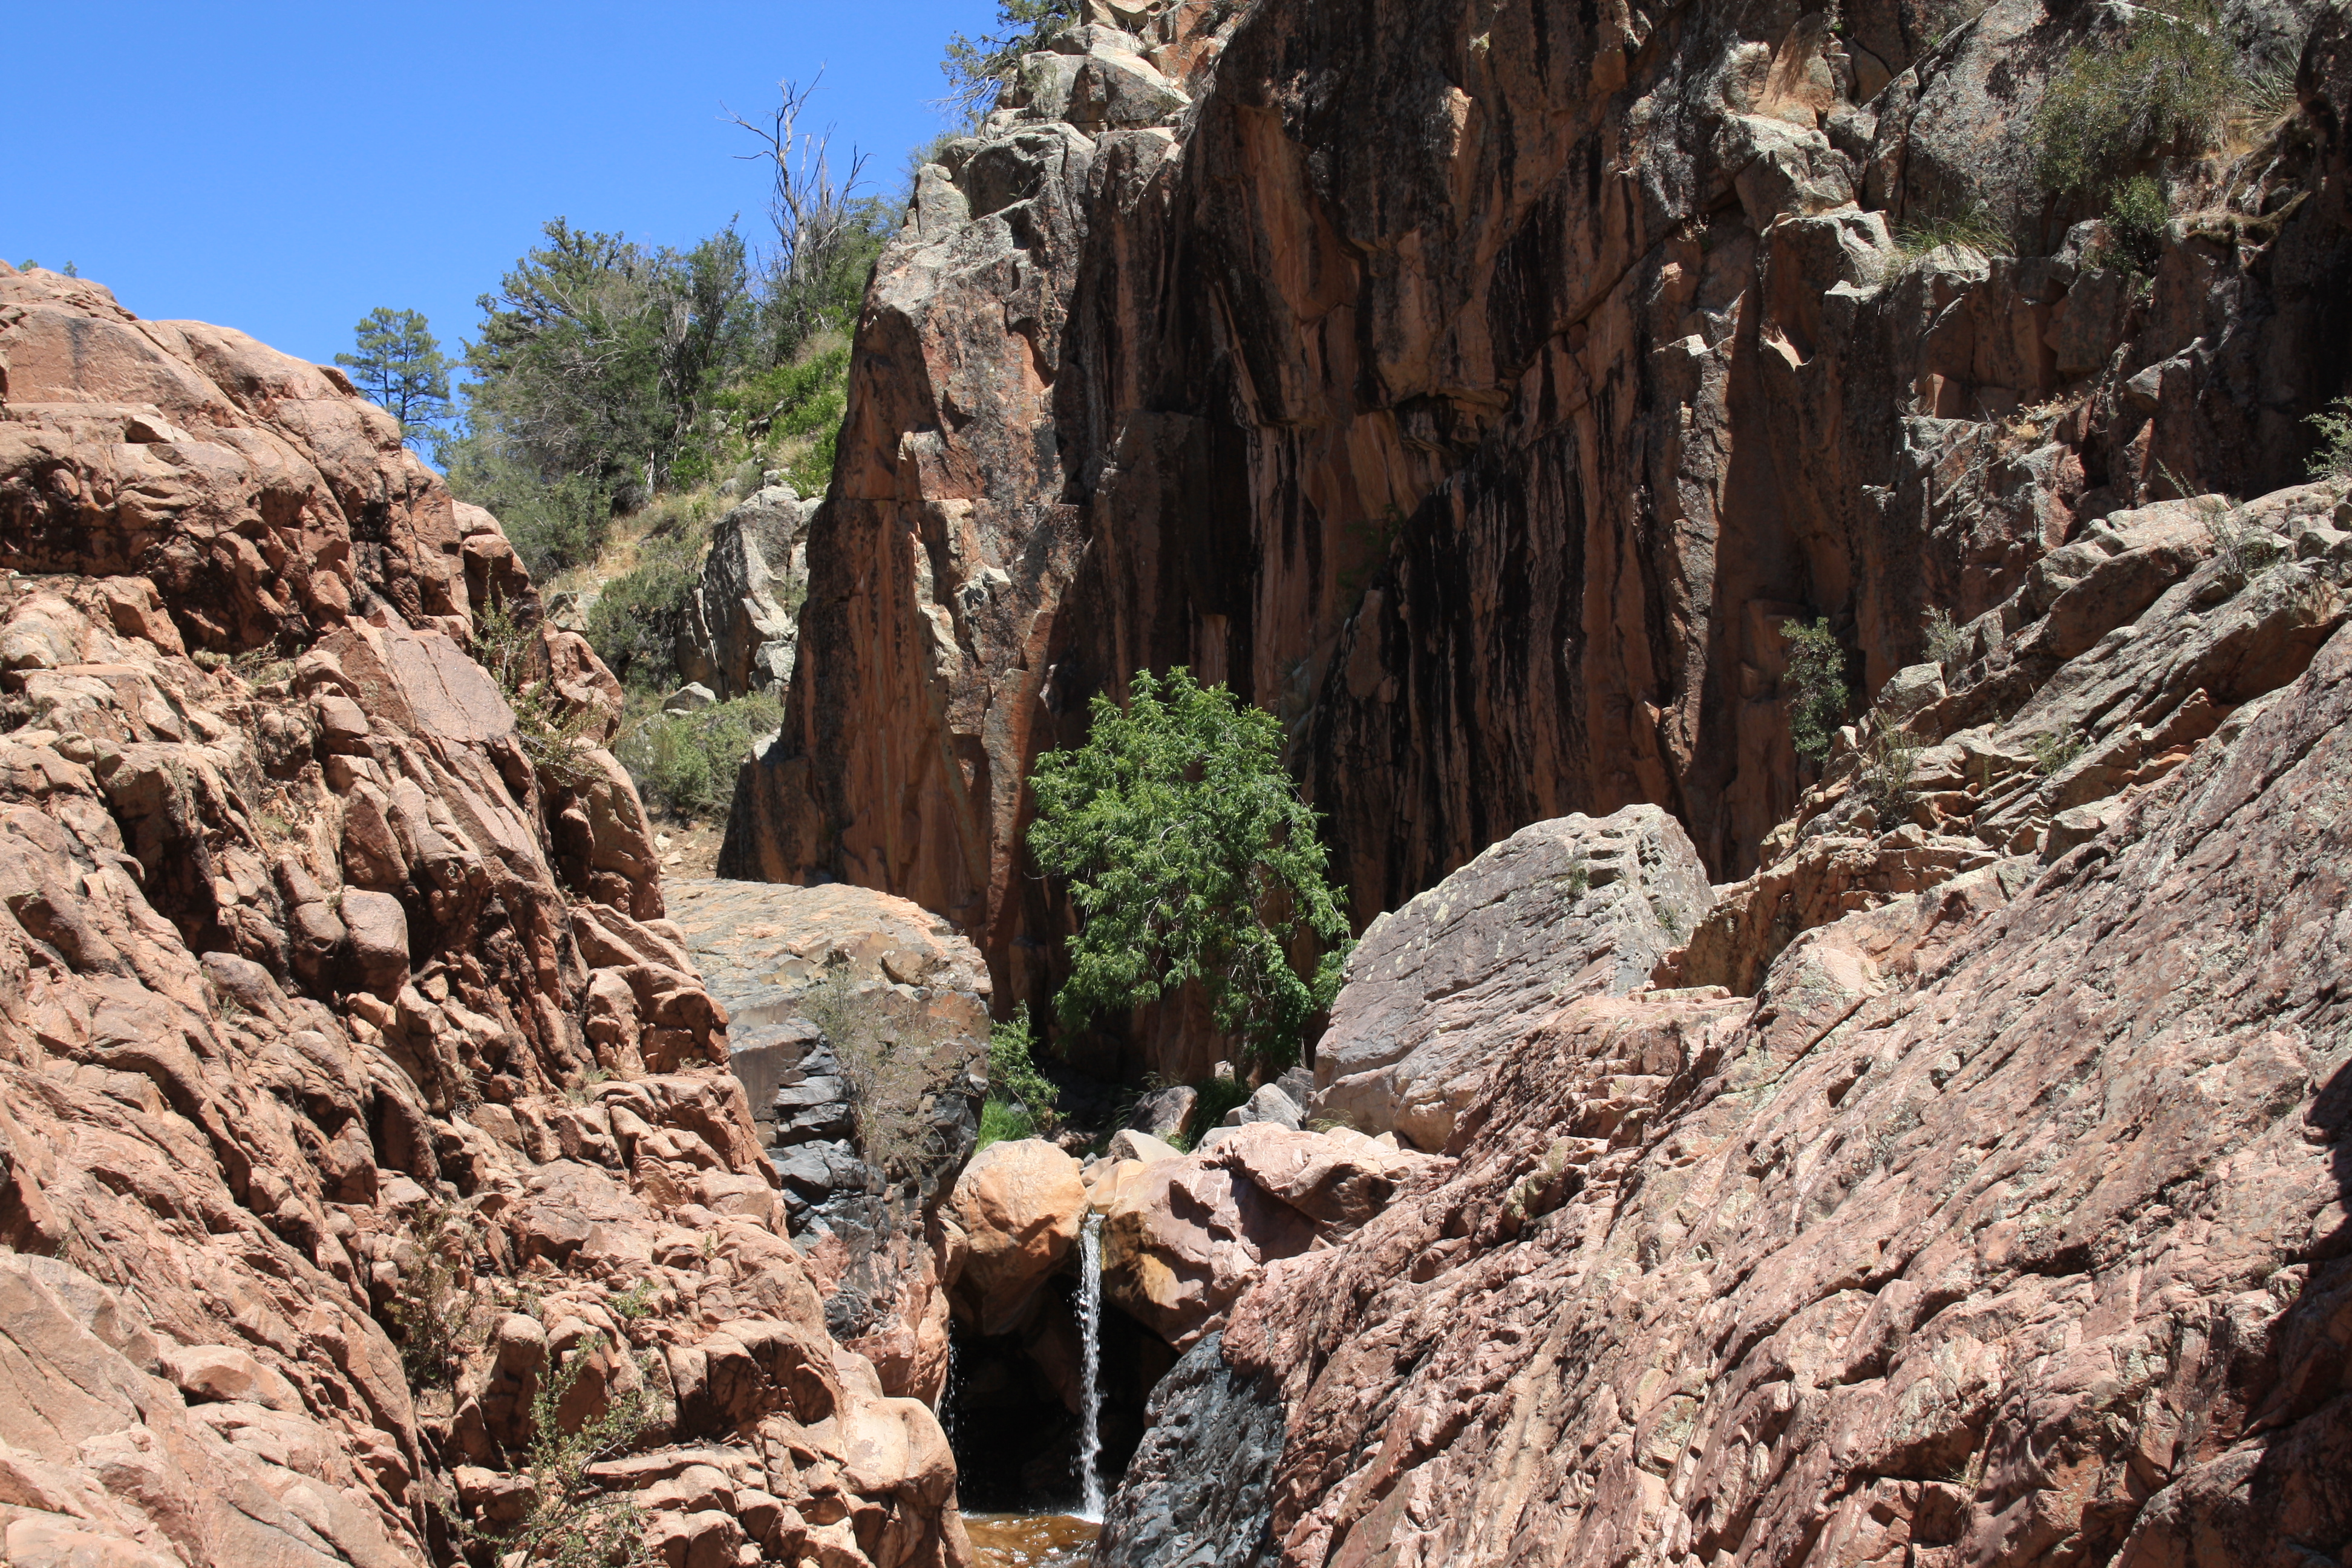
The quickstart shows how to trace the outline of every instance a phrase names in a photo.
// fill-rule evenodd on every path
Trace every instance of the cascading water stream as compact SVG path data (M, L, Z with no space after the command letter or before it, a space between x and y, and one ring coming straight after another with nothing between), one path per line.
M1100 1399L1098 1386L1101 1294L1099 1213L1090 1211L1084 1220L1081 1237L1080 1315L1083 1338L1082 1369L1083 1382L1079 1466L1082 1492L1079 1517L1093 1522L1101 1521L1106 1502L1097 1467L1100 1441L1098 1426Z

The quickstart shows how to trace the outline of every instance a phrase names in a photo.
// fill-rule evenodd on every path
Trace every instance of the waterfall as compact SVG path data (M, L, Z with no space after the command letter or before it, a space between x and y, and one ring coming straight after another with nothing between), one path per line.
M961 1394L961 1371L958 1348L954 1332L950 1328L948 1342L947 1366L939 1411L944 1434L951 1454L957 1453L958 1424L957 1407Z
M1098 1385L1101 1280L1099 1234L1102 1215L1090 1210L1084 1220L1081 1237L1081 1312L1083 1338L1082 1373L1083 1385L1079 1466L1082 1492L1079 1518L1099 1522L1105 1509L1105 1499L1097 1466L1100 1445L1098 1424L1100 1398Z

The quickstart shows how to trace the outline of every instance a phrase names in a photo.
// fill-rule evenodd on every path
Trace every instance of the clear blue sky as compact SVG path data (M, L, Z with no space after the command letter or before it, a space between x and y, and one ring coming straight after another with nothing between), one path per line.
M8 100L18 149L0 189L0 258L58 267L69 259L141 316L212 321L317 362L350 346L351 326L377 304L424 310L449 353L478 320L475 304L553 216L656 243L686 245L740 213L748 237L766 225L759 165L732 159L751 139L719 119L721 102L751 115L773 103L777 79L825 74L814 117L837 124L835 150L870 149L877 182L895 191L908 150L939 133L944 38L992 25L993 0L667 0L657 5L535 0L162 4L25 4L8 7Z

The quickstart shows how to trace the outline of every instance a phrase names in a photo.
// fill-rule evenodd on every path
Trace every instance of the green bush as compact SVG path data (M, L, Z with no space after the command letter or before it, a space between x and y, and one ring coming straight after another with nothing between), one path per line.
M1035 1068L1033 1054L1034 1046L1027 1004L1022 1003L1011 1019L992 1025L989 1049L989 1100L1024 1108L1029 1120L1050 1130L1055 1121L1054 1110L1059 1089Z
M723 817L730 807L739 771L756 742L776 732L782 721L782 701L772 693L758 692L692 712L675 714L660 711L652 694L635 693L614 753L635 783L648 807L674 818Z
M2309 416L2308 422L2319 432L2319 444L2311 459L2310 473L2315 480L2341 480L2352 479L2352 394L2336 398L2323 412Z
M1846 660L1844 651L1824 617L1809 626L1795 622L1783 623L1782 635L1788 646L1786 683L1791 699L1791 739L1800 756L1818 759L1825 757L1844 716L1848 692L1843 677Z
M2116 187L2110 200L2105 218L2105 249L2128 271L2145 275L2153 273L2161 252L2170 209L2160 183L2146 174L2132 177Z
M1958 215L1933 216L1905 224L1895 235L1895 252L1906 263L1918 260L1941 248L1965 249L1988 258L2016 254L2019 248L2000 218L1979 199Z
M2034 121L2039 175L2048 190L2095 195L2114 185L2143 159L2174 151L2194 153L2211 144L2221 130L2233 93L2242 86L2236 52L2221 32L2218 12L2209 0L2170 0L2170 10L2137 6L2120 40L2105 39L2074 47L2047 85Z
M719 397L719 405L748 450L784 456L783 471L786 480L803 494L821 494L828 489L846 403L850 349L845 342L740 381Z
M553 687L538 623L524 624L495 598L476 614L473 658L497 680L515 719L520 741L544 785L576 792L598 776L599 770L590 758L604 713L593 703L572 707Z
M588 614L583 633L598 655L624 684L651 689L669 687L675 677L675 644L686 626L691 597L700 580L701 542L698 538L653 537L640 545L637 566L604 584Z
M593 561L609 538L613 511L611 494L587 476L572 475L549 480L510 458L493 441L475 436L451 444L447 481L457 498L485 508L498 518L508 538L534 578L542 581L562 569Z
M1926 650L1930 660L1941 667L1948 677L1958 666L1965 664L1973 647L1973 639L1965 627L1946 608L1935 607L1926 614Z
M1064 1026L1077 1029L1100 1014L1144 1005L1193 980L1206 989L1219 1029L1238 1033L1250 1058L1276 1069L1295 1060L1313 1020L1336 994L1349 931L1337 892L1328 882L1318 814L1300 798L1280 762L1282 730L1275 716L1240 703L1225 687L1202 688L1180 667L1162 681L1139 671L1124 710L1106 695L1094 699L1087 742L1039 759L1031 781L1039 808L1028 839L1041 870L1066 879L1081 924L1070 942L1071 976L1055 998ZM1302 978L1291 964L1290 947L1310 937L1328 946L1311 978Z
M1864 755L1861 781L1863 791L1874 807L1882 828L1895 826L1908 817L1917 797L1916 778L1920 743L1901 730L1883 728L1874 735Z
M1025 1140L1037 1136L1038 1130L1034 1120L1027 1111L992 1099L983 1102L975 1152L996 1142Z
M643 1548L644 1512L631 1495L611 1495L592 1472L594 1466L623 1456L638 1443L654 1419L651 1357L641 1357L635 1387L612 1394L604 1412L572 1432L564 1432L559 1414L592 1360L606 1352L610 1340L599 1330L541 1378L531 1404L532 1436L521 1471L530 1480L528 1510L515 1525L502 1532L463 1521L444 1510L461 1548L480 1548L478 1560L540 1564L551 1568L598 1568L648 1563Z
M2055 774L2072 763L2084 751L2085 742L2080 731L2051 731L2035 734L2027 741L2038 773L2045 777Z
M1042 50L1053 37L1077 23L1079 9L1077 0L998 0L998 25L1003 31L974 39L960 33L951 37L941 67L950 84L947 103L975 122L993 108L999 89L1013 77L1024 55Z

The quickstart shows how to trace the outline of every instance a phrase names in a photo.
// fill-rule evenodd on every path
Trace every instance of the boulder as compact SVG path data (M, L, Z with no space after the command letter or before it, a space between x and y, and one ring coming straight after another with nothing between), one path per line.
M1400 1152L1354 1132L1312 1133L1265 1121L1218 1130L1222 1135L1193 1154L1128 1159L1101 1168L1090 1197L1102 1215L1103 1285L1109 1299L1181 1351L1216 1328L1232 1304L1270 1265L1352 1231L1381 1211L1404 1184L1417 1178L1437 1179L1453 1163L1441 1157Z
M803 500L787 486L770 486L730 510L717 525L675 649L677 670L717 700L732 700L758 690L781 691L790 679L797 634L797 587L806 578L805 538L816 503Z
M1153 1090L1139 1098L1127 1122L1128 1127L1150 1137L1162 1140L1185 1133L1189 1130L1199 1099L1198 1091L1189 1086L1176 1085Z
M1003 1333L1020 1326L1040 1285L1057 1268L1078 1235L1088 1203L1078 1162L1043 1139L994 1142L973 1158L955 1184L949 1208L969 1241L965 1263L952 1297L958 1318L985 1334Z
M1316 1092L1307 1115L1343 1121L1367 1135L1392 1130L1423 1150L1444 1150L1481 1076L1549 1013L1580 995L1623 994L1644 983L1660 958L1686 940L1714 898L1704 868L1680 825L1655 806L1630 806L1602 819L1574 816L1532 825L1493 847L1435 887L1371 923L1349 958L1344 984L1316 1056Z
M1112 1162L1137 1161L1148 1164L1169 1159L1182 1158L1182 1152L1162 1140L1129 1128L1115 1132L1106 1145L1105 1157Z
M1270 1123L1296 1131L1300 1125L1303 1113L1298 1103L1281 1088L1268 1083L1255 1089L1248 1100L1227 1112L1219 1125L1231 1128L1257 1123Z
M387 893L352 889L344 892L340 908L341 923L347 929L362 985L386 1000L397 994L408 980L410 955L407 917L398 899Z
M676 689L663 702L663 711L672 714L688 714L711 706L719 700L710 688L698 682L690 682Z

